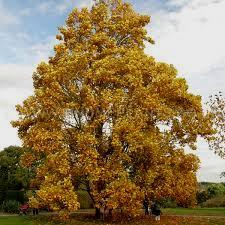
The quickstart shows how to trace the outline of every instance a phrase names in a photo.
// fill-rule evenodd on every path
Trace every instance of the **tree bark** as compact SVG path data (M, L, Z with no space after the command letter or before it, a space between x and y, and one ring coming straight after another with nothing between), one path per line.
M97 219L101 219L100 209L96 207L95 210L95 218Z

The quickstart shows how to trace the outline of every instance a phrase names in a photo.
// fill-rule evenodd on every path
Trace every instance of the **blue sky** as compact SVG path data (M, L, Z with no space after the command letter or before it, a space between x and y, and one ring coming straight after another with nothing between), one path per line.
M80 1L72 0L46 0L48 1L40 0L0 0L0 8L3 13L3 17L6 23L3 27L1 26L0 36L1 42L0 46L4 54L0 54L0 63L21 63L26 64L28 60L32 60L34 56L29 54L29 58L26 58L23 53L19 54L21 50L24 54L24 47L27 51L27 47L37 45L48 43L50 39L53 40L53 38L57 32L57 26L63 25L66 17L73 7L78 7L92 4L90 0L85 1L79 0ZM160 10L162 9L171 10L174 8L169 5L167 0L146 0L148 1L140 0L142 1L134 0L130 1L139 12L147 13L148 14L154 11ZM7 47L11 45L11 49Z
M152 22L147 28L150 35L156 42L155 46L146 45L146 53L152 55L158 60L173 64L178 69L180 77L185 77L188 82L191 91L202 96L205 102L209 95L221 91L225 94L225 30L223 29L225 20L225 0L129 0L138 12L151 15ZM19 103L28 96L32 94L32 73L39 62L43 60L47 60L52 53L53 46L56 42L55 37L57 33L57 27L63 25L68 13L75 7L91 6L93 0L0 0L0 110L0 132L1 138L0 149L8 146L12 144L20 144L16 130L11 127L8 122L18 117L14 106ZM208 150L207 144L200 140L199 141L197 154L202 161L201 168L198 174L199 180L221 181L219 177L220 172L225 171L225 161L221 159Z

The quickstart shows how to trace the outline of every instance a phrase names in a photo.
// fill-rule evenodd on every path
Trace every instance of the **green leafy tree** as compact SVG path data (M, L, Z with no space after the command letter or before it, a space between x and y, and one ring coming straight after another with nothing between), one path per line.
M196 195L197 203L200 204L201 204L209 199L210 197L207 191L205 190L201 191L197 191Z
M220 184L213 184L208 187L207 190L209 197L212 198L217 196L221 196L225 194L225 189L224 185L219 183Z
M24 168L20 165L20 158L24 151L24 148L23 148L16 146L10 146L1 151L0 154L0 190L19 190L23 188L28 188L31 175L31 174L28 169Z

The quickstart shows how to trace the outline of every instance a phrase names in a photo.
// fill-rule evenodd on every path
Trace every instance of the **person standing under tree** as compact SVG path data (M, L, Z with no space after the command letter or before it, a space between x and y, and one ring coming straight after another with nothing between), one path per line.
M160 220L161 211L159 207L155 202L151 208L151 211L154 216L155 216L155 220L157 221L161 221Z
M39 213L38 209L37 208L33 208L33 215L38 215Z
M143 204L145 211L145 215L149 215L149 203L147 198L145 198L143 202Z

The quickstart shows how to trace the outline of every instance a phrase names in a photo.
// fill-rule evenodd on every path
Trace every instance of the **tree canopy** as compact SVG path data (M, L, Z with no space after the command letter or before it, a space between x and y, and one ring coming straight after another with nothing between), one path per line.
M23 104L16 107L19 114L18 120L13 122L13 126L18 128L19 137L23 140L23 145L30 148L23 157L24 163L30 166L34 163L38 162L36 179L39 185L39 189L36 193L36 197L32 199L33 204L46 205L54 210L76 210L79 206L75 190L81 185L86 187L97 209L101 207L107 207L113 209L119 208L130 214L135 213L146 196L152 199L158 199L162 197L170 197L185 205L193 203L196 190L196 172L199 166L199 159L192 154L185 154L184 147L196 149L196 141L198 136L206 138L213 133L212 126L209 115L202 112L201 97L190 93L185 79L178 76L177 71L173 66L165 63L158 62L152 57L145 54L144 49L147 42L153 43L152 39L148 37L145 27L150 21L150 17L136 13L129 3L125 3L120 0L104 1L96 1L92 8L74 9L69 15L64 26L59 28L60 34L55 37L61 42L54 47L55 53L47 62L41 62L33 76L34 94L26 99Z
M210 149L223 158L225 158L225 99L221 92L219 92L219 93L213 96L210 96L210 99L208 103L209 111L211 112L213 124L213 127L215 131L212 137L210 138L209 143Z
M209 110L212 116L213 126L214 130L214 134L212 136L209 140L209 145L211 150L212 150L217 154L224 159L225 157L225 99L221 92L213 96L212 97L211 95L208 103ZM225 172L221 172L221 177L225 177Z

